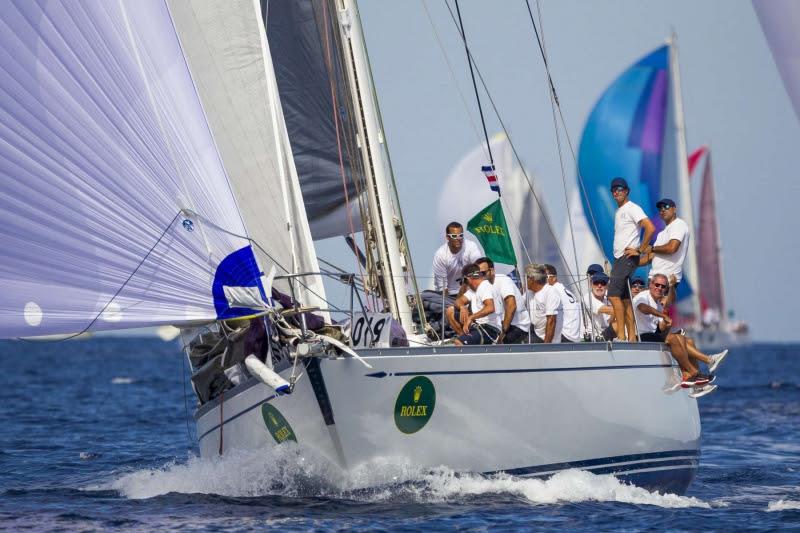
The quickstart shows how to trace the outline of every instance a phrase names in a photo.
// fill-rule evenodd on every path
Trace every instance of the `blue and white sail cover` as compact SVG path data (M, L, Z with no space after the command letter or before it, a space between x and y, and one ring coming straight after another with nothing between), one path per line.
M68 2L21 2L4 4L0 39L0 337L27 336L205 320L247 315L260 307L264 295L257 264L168 9L162 0L127 2L106 1Z

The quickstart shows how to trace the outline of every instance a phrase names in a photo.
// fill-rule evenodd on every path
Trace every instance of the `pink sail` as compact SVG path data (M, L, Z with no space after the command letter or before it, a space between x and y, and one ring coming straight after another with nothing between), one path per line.
M696 248L699 276L699 289L703 311L710 310L718 316L724 315L724 308L719 234L716 213L715 196L710 151L706 159L701 192L699 210L698 236Z

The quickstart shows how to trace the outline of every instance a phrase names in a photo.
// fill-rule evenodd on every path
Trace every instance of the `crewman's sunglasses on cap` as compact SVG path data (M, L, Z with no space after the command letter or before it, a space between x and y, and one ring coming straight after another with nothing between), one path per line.
M447 237L454 240L463 239L464 234L463 232L461 233L446 233Z

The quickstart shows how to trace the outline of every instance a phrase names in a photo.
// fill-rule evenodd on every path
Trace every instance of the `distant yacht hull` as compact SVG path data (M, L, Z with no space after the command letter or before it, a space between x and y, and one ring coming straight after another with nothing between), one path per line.
M522 476L547 476L573 467L601 474L610 473L642 487L683 494L698 469L701 426L696 402L683 390L670 390L680 375L668 352L659 344L578 344L557 345L371 349L359 352L375 368L370 370L351 358L310 360L292 395L276 396L273 390L252 378L200 408L196 415L201 455L208 458L235 448L255 448L291 439L311 447L344 469L387 458L431 468L444 465L455 470L483 473L505 472Z

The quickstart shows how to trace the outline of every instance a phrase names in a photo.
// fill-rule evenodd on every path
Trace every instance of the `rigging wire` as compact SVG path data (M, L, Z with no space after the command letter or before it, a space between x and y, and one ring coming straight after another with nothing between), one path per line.
M493 167L494 162L486 126L485 119L473 68L473 59L469 49L460 11L459 0L454 0L459 23L460 32L464 46L471 77L481 121L482 126L487 149L489 156L490 163Z
M478 66L473 57L472 59L478 78L482 85L500 125L508 140L515 158L526 181L530 191L540 211L551 234L555 237L556 233L553 229L553 225L539 198L533 186L532 181L524 167L518 151L501 116L493 97ZM449 0L445 0L445 4L450 14L452 20L458 32L459 28L456 17L449 3ZM554 238L555 245L559 255L564 265L568 264L563 251L558 241ZM464 35L459 32L463 41ZM568 275L572 276L570 272Z

